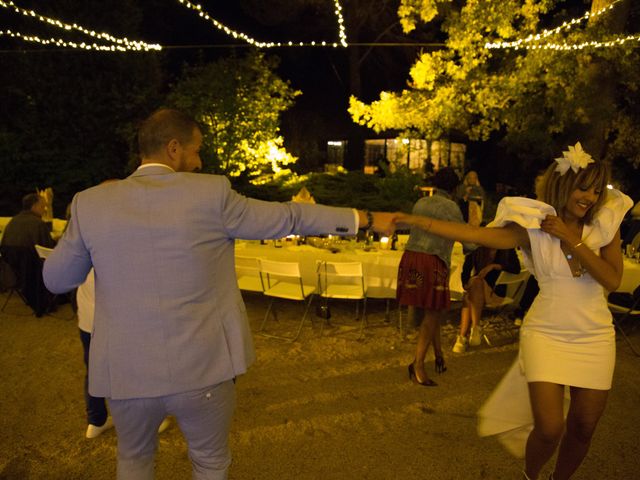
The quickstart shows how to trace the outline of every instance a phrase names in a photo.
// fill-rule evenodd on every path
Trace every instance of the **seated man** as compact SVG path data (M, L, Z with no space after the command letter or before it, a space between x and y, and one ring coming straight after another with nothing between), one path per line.
M44 286L42 278L42 264L34 248L36 244L51 248L55 246L55 242L51 236L51 225L41 220L45 209L45 203L39 195L32 193L22 198L22 211L12 218L5 228L0 248L3 257L13 270L17 280L18 289L28 304L33 309L37 316L43 315L49 302L50 294Z

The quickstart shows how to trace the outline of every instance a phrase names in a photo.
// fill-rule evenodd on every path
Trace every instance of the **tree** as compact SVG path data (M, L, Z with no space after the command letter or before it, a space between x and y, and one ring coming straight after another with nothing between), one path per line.
M365 1L361 0L340 0L348 44L348 48L284 49L279 52L285 66L289 63L297 68L288 68L287 75L295 85L304 85L302 99L285 115L283 128L287 133L285 142L302 157L312 157L312 161L301 157L301 163L314 170L323 156L318 150L318 145L326 146L326 139L348 139L344 166L350 170L361 170L364 162L364 141L367 136L367 129L351 121L346 111L350 94L366 101L376 98L381 90L401 87L404 83L404 70L415 58L417 47L410 43L433 41L432 31L437 33L437 29L417 32L409 38L403 33L397 16L398 0ZM334 1L326 0L298 0L294 2L286 0L239 0L239 4L246 15L269 29L261 38L301 41L324 40L335 43L339 40ZM384 47L380 43L391 44Z
M517 168L505 169L509 176L515 171L535 172L566 144L581 139L589 145L588 126L597 119L605 118L609 149L591 148L594 154L609 159L622 150L619 140L625 133L627 159L637 163L640 158L640 149L628 144L635 141L638 109L634 93L639 86L637 78L638 52L629 46L569 51L519 48L492 50L484 47L487 42L522 39L540 32L543 24L559 25L564 20L579 16L580 10L568 11L557 7L563 3L552 0L503 1L475 0L456 2L449 0L403 0L399 12L405 32L415 28L419 22L439 20L446 38L446 49L421 55L410 71L410 82L406 89L395 93L383 92L379 100L368 104L352 96L349 109L354 120L375 130L398 129L416 133L429 139L445 136L451 131L461 131L471 140L486 140L497 135L510 154L518 159ZM539 47L551 41L570 44L609 38L611 34L606 25L594 24L527 43ZM611 89L614 93L608 103L597 95L604 83L589 73L595 59L605 65L615 86Z
M57 215L62 216L73 194L108 178L121 177L125 174L131 140L136 124L158 101L161 78L158 53L124 52L113 53L55 48L5 39L0 78L0 102L3 106L0 118L0 180L4 203L0 206L6 214L13 214L22 196L37 188L54 187L54 205ZM119 0L116 6L93 0L79 3L69 0L55 2L39 2L35 8L43 14L128 38L138 38L136 26L142 15L134 1ZM47 26L30 18L13 19L18 31L81 41L88 40L78 34Z
M170 104L193 115L203 126L203 146L201 152L205 170L231 177L238 183L267 181L274 174L282 173L284 167L296 160L282 148L282 139L279 135L279 115L292 105L295 97L299 94L273 72L277 62L272 58L267 58L262 53L255 51L242 58L233 56L208 64L187 69L170 94L168 100Z

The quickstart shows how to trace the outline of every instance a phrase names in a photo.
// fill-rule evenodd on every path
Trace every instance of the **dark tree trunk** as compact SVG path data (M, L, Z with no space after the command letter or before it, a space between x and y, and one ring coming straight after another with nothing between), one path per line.
M608 131L611 121L616 109L616 74L605 61L596 59L589 66L586 72L587 78L587 84L590 88L591 106L589 113L590 121L585 130L585 135L583 142L586 150L599 158L605 158L608 141ZM623 32L630 12L631 0L624 0L602 16L590 17L589 26L604 25L609 33L619 33ZM591 8L592 14L612 4L614 0L593 0Z

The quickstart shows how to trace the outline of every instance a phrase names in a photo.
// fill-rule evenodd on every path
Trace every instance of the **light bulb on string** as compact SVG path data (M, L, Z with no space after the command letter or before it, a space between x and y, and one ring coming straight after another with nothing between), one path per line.
M485 42L485 48L489 49L522 48L529 48L524 46L520 46L524 43L536 42L563 31L569 31L576 25L592 17L596 17L605 13L606 13L623 0L614 0L611 4L593 13L593 14L588 11L581 17L572 19L572 20L563 22L560 26L553 29L545 30L537 34L531 34L525 38L512 41Z
M11 0L0 0L0 7L14 10L15 12L31 18L35 18L39 21L67 31L75 30L97 39L113 43L119 46L122 46L122 50L143 50L147 51L152 50L161 50L162 46L155 44L150 44L140 41L131 41L126 38L118 38L106 33L98 33L81 26L75 23L69 24L40 14L33 10L29 10L19 7ZM36 36L12 33L19 38L25 39L28 38L40 38ZM64 42L70 45L84 45L73 42ZM109 47L103 50L111 50Z

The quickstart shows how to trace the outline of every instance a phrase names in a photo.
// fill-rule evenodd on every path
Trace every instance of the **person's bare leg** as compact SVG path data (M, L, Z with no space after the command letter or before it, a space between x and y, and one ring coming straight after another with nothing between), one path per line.
M471 303L466 292L463 298L463 306L461 309L460 320L460 324L459 335L462 337L466 337L467 333L468 333L471 319L470 314L471 316Z
M422 322L420 326L417 342L416 353L414 362L414 366L418 382L423 383L427 381L428 377L425 370L424 363L429 346L433 339L438 317L432 311L423 309L416 308L416 314L422 314Z
M571 387L571 403L567 418L566 430L560 444L559 452L553 476L554 480L568 480L581 464L589 449L592 437L599 420L605 408L608 396L608 391Z
M527 439L525 461L525 473L532 480L537 479L540 471L553 454L559 442L564 430L563 404L564 386L547 382L533 382L528 384L530 400L534 419L534 428Z
M470 282L469 291L470 316L471 322L471 328L477 328L481 320L482 312L485 302L485 294L484 287L486 284L483 279L475 278Z
M434 311L429 312L433 317L433 327L432 340L434 351L435 356L442 356L441 340L441 336L440 315Z
M434 352L435 360L435 369L437 373L444 373L447 369L442 350L441 345L441 333L440 316L439 312L431 312L435 318L434 322L433 341Z

